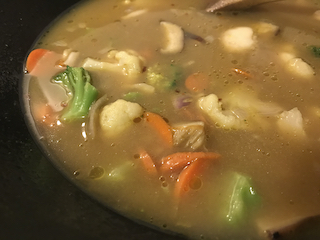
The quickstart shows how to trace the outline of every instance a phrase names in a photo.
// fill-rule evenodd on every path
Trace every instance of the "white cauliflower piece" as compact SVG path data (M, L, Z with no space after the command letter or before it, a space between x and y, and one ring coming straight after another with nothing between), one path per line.
M89 70L90 69L100 70L117 71L121 72L125 75L130 76L135 76L138 74L143 72L144 67L145 63L144 59L135 52L131 50L125 51L121 51L113 50L109 52L108 57L110 60L110 62L103 62L95 60L91 58L86 58L83 64L83 67Z
M182 51L184 46L184 34L183 29L179 26L175 24L169 22L165 22L164 21L160 22L160 24L161 28L162 27L165 32L166 36L166 42L165 47L161 49L161 53L166 54L174 54L178 53Z
M219 100L217 96L214 94L210 94L210 95L203 97L198 100L198 105L213 121L216 125L226 129L240 128L242 124L241 123L240 119L239 119L234 115L225 115L223 110L222 109L222 104Z
M315 73L312 67L302 59L297 57L293 54L292 53L282 52L284 53L280 53L280 57L285 63L288 70L293 73L301 77L305 78L309 78L315 75Z
M278 119L277 124L281 131L282 131L291 135L300 136L305 136L305 133L303 125L303 118L301 112L297 109L299 108L294 108L289 111L285 111L280 114Z
M222 42L227 49L231 51L238 52L246 50L253 48L253 47L255 43L255 37L253 33L253 29L249 27L236 27L238 28L234 28L230 29L223 33L222 38L221 37Z
M277 26L273 24L265 22L259 22L256 26L256 31L259 36L263 36L270 37L276 36L278 34L280 30L279 26Z
M102 110L100 114L100 124L102 129L106 134L108 136L114 136L119 134L129 127L129 126L133 124L133 119L140 117L143 113L143 108L139 104L126 101L122 99L120 99L115 102L105 106Z

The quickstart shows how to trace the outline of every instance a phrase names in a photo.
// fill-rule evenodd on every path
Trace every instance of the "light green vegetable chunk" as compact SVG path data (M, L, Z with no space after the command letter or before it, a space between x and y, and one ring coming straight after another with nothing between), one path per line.
M259 200L259 198L256 192L253 187L249 178L238 173L234 173L232 181L233 187L231 195L229 202L228 212L226 216L229 222L238 222L245 219L244 217L250 212L250 210L256 206Z

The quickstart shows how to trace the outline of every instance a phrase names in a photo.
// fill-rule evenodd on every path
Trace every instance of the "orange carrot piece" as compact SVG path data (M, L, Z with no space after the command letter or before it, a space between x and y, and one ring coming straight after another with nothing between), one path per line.
M156 166L153 161L151 157L146 151L142 150L140 153L140 159L144 166L144 167L148 173L152 174L153 175L157 175L157 171Z
M171 128L167 122L159 115L151 112L146 112L144 115L144 117L149 124L157 131L162 138L169 146L173 146L173 137Z
M167 156L162 159L162 166L160 167L160 171L165 172L167 172L171 170L177 170L187 166L197 160L212 160L216 159L221 156L220 155L216 153L212 152L179 152Z
M238 74L242 75L247 78L252 78L252 75L249 73L240 69L236 68L232 68L233 71Z
M34 69L39 61L46 53L50 52L50 51L46 49L43 49L39 48L41 49L36 49L30 52L30 53L27 58L26 64L26 68L29 73Z
M185 85L188 90L192 92L199 92L203 91L209 87L209 78L206 74L199 72L201 73L194 73L188 77L185 81Z
M178 200L186 193L195 185L198 190L201 187L202 183L199 177L201 173L202 167L205 163L202 161L196 160L188 166L183 169L180 173L174 188L174 196L176 200ZM198 183L194 184L194 182Z
M199 159L200 160L212 160L216 159L221 156L220 155L216 153L212 152L177 152L179 153L175 153L163 158L162 161L161 171L166 171L180 169L186 166Z

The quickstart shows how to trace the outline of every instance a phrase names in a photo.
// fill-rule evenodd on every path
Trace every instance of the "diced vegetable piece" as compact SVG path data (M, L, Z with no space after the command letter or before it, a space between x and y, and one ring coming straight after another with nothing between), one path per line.
M137 101L141 96L142 95L138 92L128 92L130 93L126 93L123 97L124 100L129 101Z
M226 216L227 220L230 222L234 223L239 221L243 221L246 219L245 216L249 212L250 208L254 207L256 203L257 203L259 199L257 194L252 185L249 178L243 175L236 173L235 173L233 177L232 181L233 188L232 186L232 191L229 202L228 212Z
M68 103L68 105L64 111L61 117L62 120L69 121L86 117L89 111L91 104L96 100L98 93L95 87L90 84L91 78L89 74L85 69L81 68L74 68L67 66L67 69L63 72L54 77L54 82L59 84L63 86L68 94L71 98Z
M184 46L184 33L181 27L175 24L168 22L162 21L161 23L160 21L160 26L164 29L166 37L166 41L165 46L161 50L162 53L167 54L175 54L181 52Z
M27 58L26 64L26 68L29 73L31 73L34 69L38 63L41 58L50 51L46 49L36 49L32 51L31 51Z
M303 118L301 112L297 109L299 108L294 108L289 111L285 111L280 114L277 123L278 127L284 132L290 135L291 136L296 136L294 135L301 137L305 136L306 133L305 133L303 125Z
M129 172L131 171L133 167L133 163L129 161L126 161L126 162L118 167L117 167L110 171L107 175L108 179L119 182L120 181L125 181Z
M161 168L160 169L162 172L175 171L179 170L189 165L193 162L199 160L199 161L208 160L214 160L220 157L220 155L216 153L212 152L179 152L172 154L165 157L161 160L162 164Z
M63 53L62 64L66 66L74 67L78 65L79 61L79 59L80 53L76 51L72 51L71 49L66 49Z
M257 30L257 34L261 36L270 37L276 36L279 32L280 30L279 26L277 26L271 23L265 22L259 22L256 26Z
M200 178L201 176L202 168L204 164L204 161L198 160L196 160L189 165L184 168L179 175L179 176L175 185L174 192L174 196L176 200L180 200L183 196L186 193L192 189L196 190L200 188L202 184L202 182Z
M182 70L179 66L172 64L163 66L159 64L157 64L147 69L147 83L153 86L158 90L160 91L169 90L173 90L181 80L183 77Z
M146 9L141 9L131 12L128 14L122 17L122 19L128 19L132 18L137 17L146 13L147 12L149 11Z
M179 95L175 97L173 101L173 105L176 109L180 109L189 105L190 105L190 103L194 100L189 96L183 95Z
M173 141L175 146L183 146L191 150L195 150L202 146L205 138L204 126L204 122L193 122L195 123L190 123L177 125L172 127L173 133Z
M140 159L143 164L145 169L149 174L153 175L157 175L157 171L156 166L154 163L154 162L151 157L147 152L143 150L143 151L140 152Z
M154 128L168 146L172 146L173 144L173 138L171 128L167 122L159 115L151 112L146 112L144 115L145 120Z
M195 73L191 75L185 80L185 85L188 90L192 92L202 92L208 88L209 86L209 76L203 73Z
M134 123L134 119L142 116L144 110L139 104L126 101L122 99L120 99L110 104L105 106L102 110L100 114L100 125L105 134L110 137L117 135L121 133L130 126Z
M225 115L222 109L222 104L219 100L217 96L214 94L210 94L209 96L203 97L198 100L198 106L213 120L215 124L223 128L230 129L234 128L236 129L241 127L241 121L234 115Z
M248 27L238 27L236 28L230 29L225 32L222 36L222 42L227 49L234 52L238 52L246 50L253 48L253 47L255 43L255 39L252 28Z
M310 46L310 49L312 53L313 53L315 57L320 58L320 47L314 46Z
M293 54L285 52L284 52L280 54L280 56L285 63L288 70L297 75L303 78L309 78L315 75L315 73L312 67L302 59L297 57Z
M82 66L88 69L103 70L121 72L125 75L130 76L135 76L138 74L143 72L144 66L144 59L140 56L134 51L130 50L126 51L120 51L114 50L109 52L108 57L110 60L110 62L103 62L95 60L91 58L86 58Z
M145 83L136 83L138 84L134 84L133 87L135 89L145 93L151 94L155 92L155 88L152 86Z

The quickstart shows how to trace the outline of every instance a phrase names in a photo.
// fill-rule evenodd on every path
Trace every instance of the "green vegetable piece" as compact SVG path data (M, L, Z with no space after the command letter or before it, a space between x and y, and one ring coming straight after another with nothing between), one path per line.
M320 58L320 47L314 46L310 46L310 50L311 50L315 57Z
M98 92L96 88L90 84L91 78L88 72L84 68L72 67L67 66L67 69L53 78L54 82L62 85L65 89L70 98L68 102L68 105L62 114L61 119L66 121L70 121L83 118L87 116L91 105L97 98Z
M159 65L161 64L157 64L147 69L147 83L153 86L158 90L160 91L169 90L174 90L174 89L182 79L183 78L182 69L178 66L173 64L164 66Z
M244 215L248 214L249 210L253 207L256 206L256 202L257 204L259 198L252 185L249 178L240 174L236 173L235 173L233 181L233 188L229 204L228 212L226 216L229 222L234 222L243 219Z
M123 97L123 99L127 101L131 101L135 102L136 101L140 98L141 98L141 93L137 92L128 92L130 93L126 93Z

